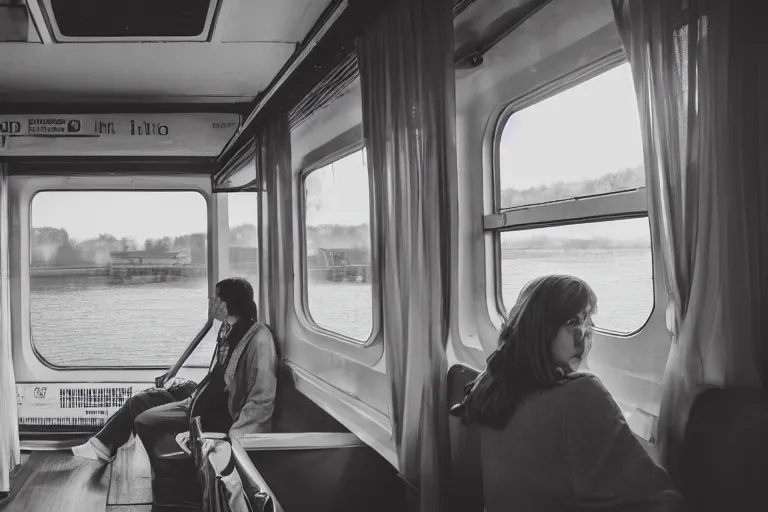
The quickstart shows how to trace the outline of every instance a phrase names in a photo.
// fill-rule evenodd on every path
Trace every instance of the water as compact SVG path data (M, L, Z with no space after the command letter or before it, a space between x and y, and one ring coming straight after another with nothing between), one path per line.
M204 324L207 314L207 280L202 277L180 282L133 285L115 285L103 277L53 278L32 278L31 295L31 321L34 344L39 353L51 364L63 366L171 366ZM650 251L633 249L628 250L550 251L515 251L502 259L502 296L507 307L513 304L522 285L534 277L550 273L569 273L586 279L597 292L599 303L596 323L601 327L621 332L632 332L643 325L653 307L653 289ZM308 287L309 312L318 325L361 341L369 337L372 324L372 306L371 285L363 283L337 283L312 281ZM210 342L197 349L190 363L207 366L213 349Z
M651 314L654 304L652 257L650 249L635 249L549 250L507 250L502 263L502 299L507 310L513 306L522 287L531 280L544 274L569 274L584 279L594 290L598 299L597 314L592 317L597 327L618 333L629 334L641 328Z
M202 277L183 282L130 285L114 285L105 277L86 278L33 278L31 289L31 323L33 342L40 355L52 364L63 366L171 366L189 343L205 324L207 318L208 294L206 277ZM210 352L207 357L200 356L199 364L207 364Z

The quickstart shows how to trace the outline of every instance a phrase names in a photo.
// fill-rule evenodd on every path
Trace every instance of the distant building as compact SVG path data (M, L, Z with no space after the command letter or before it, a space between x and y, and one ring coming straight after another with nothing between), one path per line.
M116 252L110 252L112 266L129 265L159 265L163 266L174 265L186 265L191 263L191 258L189 254L185 252L173 252L157 253L146 251L120 251Z
M310 259L309 266L319 268L335 266L360 265L365 265L370 264L370 260L369 251L365 249L340 249L318 248L316 253Z

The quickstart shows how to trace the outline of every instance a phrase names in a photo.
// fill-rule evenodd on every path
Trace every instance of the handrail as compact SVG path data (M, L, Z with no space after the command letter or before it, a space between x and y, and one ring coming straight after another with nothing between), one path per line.
M209 317L205 324L185 350L176 362L169 370L166 374L156 379L156 384L161 387L172 378L175 377L178 372L186 361L191 355L205 337L213 325L213 317Z
M245 451L266 451L331 449L367 446L355 435L351 433L317 432L305 432L301 433L271 433L247 434L236 439Z
M272 500L274 508L274 512L284 512L278 501L274 493L273 493L264 479L260 474L249 457L246 452L236 438L232 438L230 441L232 452L241 480L256 484L258 488L269 495Z

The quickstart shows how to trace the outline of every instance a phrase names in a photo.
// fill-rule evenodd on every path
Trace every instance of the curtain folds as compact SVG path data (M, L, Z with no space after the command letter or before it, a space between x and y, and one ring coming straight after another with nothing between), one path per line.
M8 492L10 488L10 472L21 462L16 393L16 385L12 358L9 277L9 225L8 176L5 164L0 163L0 492Z
M762 91L768 77L768 63L762 50L768 42L768 32L761 28L761 0L612 0L617 26L633 72L642 128L653 243L663 258L664 278L670 296L666 319L674 341L665 373L658 437L669 471L675 476L679 449L693 400L705 386L766 386L766 348L768 292L768 150L760 142L768 128L768 107Z
M455 211L456 184L452 181L455 174L455 81L453 63L453 20L451 3L440 0L399 0L392 4L358 41L357 51L361 77L364 134L373 190L371 201L380 266L376 270L382 291L382 315L388 377L390 381L390 414L400 473L419 490L419 511L446 510L446 485L450 479L446 395L446 345L449 333L452 248L451 240Z
M255 162L255 154L257 150L256 140L255 138L239 150L213 178L213 187L215 192L220 192L250 190L260 190L260 181Z
M293 245L292 235L291 142L288 118L283 112L274 115L264 123L264 127L256 136L256 149L255 153L257 173L263 181L263 188L266 192L259 195L260 207L260 240L267 246L262 248L262 258L266 257L266 263L260 266L260 295L261 319L269 324L275 336L279 339L284 339L287 331L287 313L292 300L293 280L293 263L290 249Z

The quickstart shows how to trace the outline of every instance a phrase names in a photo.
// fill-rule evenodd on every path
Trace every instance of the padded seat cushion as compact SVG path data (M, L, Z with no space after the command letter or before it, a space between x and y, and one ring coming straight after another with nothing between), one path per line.
M153 447L155 456L160 459L168 460L175 459L192 459L191 455L182 450L174 437L168 435L162 437Z
M468 427L463 425L458 417L450 416L448 420L451 439L452 469L452 481L449 511L474 512L484 512L484 502L481 459L480 454L480 434L477 426ZM461 364L450 367L448 374L448 406L450 407L461 402L464 396L465 386L476 379L479 374L474 370Z
M768 396L760 390L731 388L727 389L708 389L697 397L691 410L681 454L681 485L686 496L699 511L764 510L768 480Z

